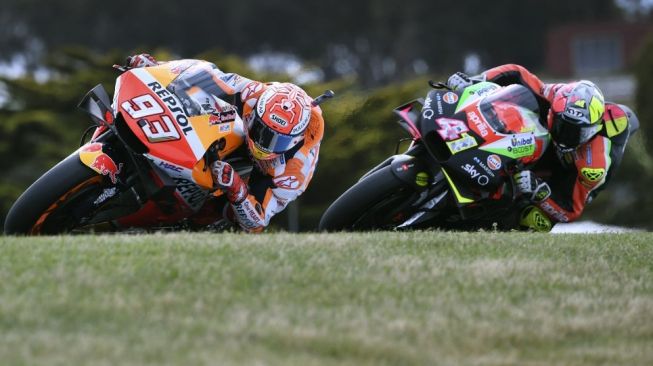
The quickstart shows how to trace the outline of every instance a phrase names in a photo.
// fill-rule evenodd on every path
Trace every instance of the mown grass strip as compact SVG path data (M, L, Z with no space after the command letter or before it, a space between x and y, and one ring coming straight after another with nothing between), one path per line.
M53 365L106 364L134 365L225 364L318 365L470 364L653 365L653 235L646 233L586 235L548 235L517 233L460 233L414 232L408 233L320 234L191 234L129 235L20 238L0 237L0 356L3 364Z

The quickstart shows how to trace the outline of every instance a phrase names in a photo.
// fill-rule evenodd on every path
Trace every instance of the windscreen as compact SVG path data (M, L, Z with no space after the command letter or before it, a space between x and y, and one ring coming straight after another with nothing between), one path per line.
M511 85L485 97L479 106L482 113L487 121L497 132L504 133L516 133L521 132L525 128L535 129L541 126L539 119L539 107L536 99L533 93L528 89L520 85Z
M219 87L216 77L205 64L197 64L185 70L173 81L168 85L168 90L177 96L182 103L186 113L190 116L213 114L217 114L225 110L220 105L225 105L219 101L224 98L231 99L228 94Z

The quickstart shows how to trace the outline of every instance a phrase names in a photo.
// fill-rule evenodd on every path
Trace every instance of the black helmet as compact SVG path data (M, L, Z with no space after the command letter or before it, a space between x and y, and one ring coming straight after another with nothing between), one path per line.
M553 142L560 152L568 152L572 151L582 144L588 141L600 131L602 127L601 121L605 108L605 104L603 95L596 85L589 81L583 80L576 82L570 83L560 88L555 94L551 103L552 123L550 132Z

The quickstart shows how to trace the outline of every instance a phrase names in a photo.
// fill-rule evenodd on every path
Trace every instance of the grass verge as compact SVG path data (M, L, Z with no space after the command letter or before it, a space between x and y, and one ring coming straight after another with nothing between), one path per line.
M646 233L574 235L555 235L512 233L460 233L414 232L408 233L318 234L191 234L131 235L19 238L0 236L0 360L7 365L71 365L94 364L144 365L435 365L595 365L600 364L653 365L653 235Z

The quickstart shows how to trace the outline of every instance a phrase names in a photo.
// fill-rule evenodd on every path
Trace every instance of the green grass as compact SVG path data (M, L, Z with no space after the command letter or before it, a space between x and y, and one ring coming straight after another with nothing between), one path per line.
M415 232L409 233L327 234L198 234L136 235L17 238L0 236L0 365L352 365L653 365L653 235L646 233L579 235Z

